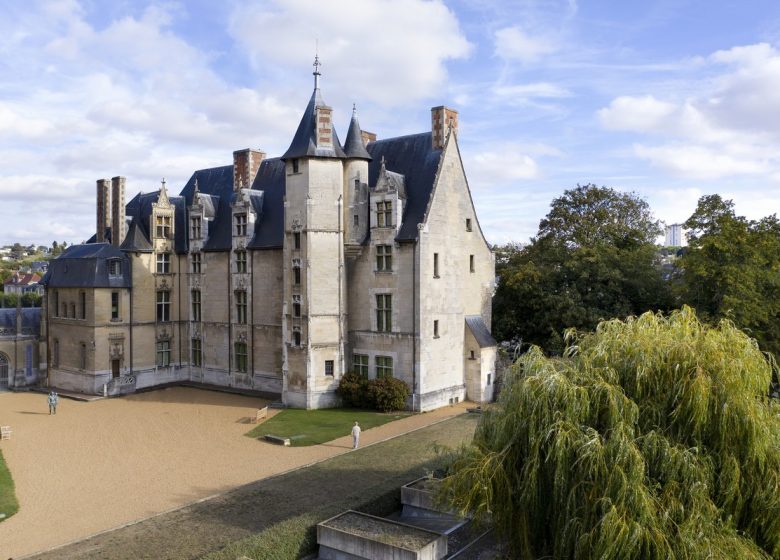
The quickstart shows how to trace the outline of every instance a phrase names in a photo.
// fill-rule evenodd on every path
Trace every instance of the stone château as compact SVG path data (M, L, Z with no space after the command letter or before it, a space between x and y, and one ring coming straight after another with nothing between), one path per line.
M342 375L350 370L371 378L393 375L411 387L410 410L427 410L464 399L480 402L492 399L496 346L489 329L494 278L494 259L476 216L457 142L458 113L442 105L431 110L431 131L383 140L361 129L354 111L343 145L336 132L332 109L323 102L319 86L319 65L315 62L315 87L287 151L274 159L253 148L234 151L232 165L195 171L177 197L169 194L165 181L157 192L138 194L125 204L125 178L98 179L96 234L88 243L71 247L51 263L45 279L43 330L49 386L87 393L123 394L159 385L185 382L279 395L288 406L311 408L334 406L338 401L335 391Z

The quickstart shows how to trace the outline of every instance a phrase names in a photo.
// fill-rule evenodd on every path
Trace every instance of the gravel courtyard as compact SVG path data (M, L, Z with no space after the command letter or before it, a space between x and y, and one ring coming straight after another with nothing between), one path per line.
M85 403L61 398L56 416L49 416L44 393L0 393L0 424L13 427L13 439L2 442L2 450L15 482L20 509L16 515L0 524L0 556L3 560L40 551L190 503L252 481L350 451L351 438L347 436L327 444L300 448L282 448L243 437L251 427L247 422L256 409L267 404L263 399L189 388L171 388L120 398ZM463 405L399 420L363 433L361 446L388 438L462 412Z

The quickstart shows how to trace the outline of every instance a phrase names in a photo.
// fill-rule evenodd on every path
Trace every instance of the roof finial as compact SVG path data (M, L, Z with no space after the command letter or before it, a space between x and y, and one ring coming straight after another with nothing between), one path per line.
M166 181L164 177L163 176L161 183L161 187L163 191L166 190Z
M356 114L356 105L353 101L353 106L352 110L353 114L353 118Z
M199 186L198 179L196 176L194 184L194 193L195 195L199 194Z
M313 64L314 68L314 73L313 71L314 79L314 90L319 89L319 77L321 76L320 69L321 64L318 57L318 43L317 48L315 52L315 60Z

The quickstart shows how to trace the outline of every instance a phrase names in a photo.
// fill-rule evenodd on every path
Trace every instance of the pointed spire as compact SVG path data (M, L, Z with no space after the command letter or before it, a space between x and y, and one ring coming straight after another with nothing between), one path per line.
M349 158L363 159L372 160L364 145L361 131L356 114L356 107L353 102L353 113L344 146L345 155Z
M318 54L315 54L315 59L313 64L314 68L314 73L313 71L314 79L314 88L315 90L319 89L319 78L321 75L319 68L320 68L321 64L319 61Z

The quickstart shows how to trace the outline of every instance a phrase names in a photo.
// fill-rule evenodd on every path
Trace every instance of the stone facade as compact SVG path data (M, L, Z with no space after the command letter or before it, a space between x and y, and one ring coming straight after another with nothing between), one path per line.
M464 399L491 401L496 346L489 334L491 299L494 287L494 260L475 213L457 143L457 111L444 107L433 108L431 132L383 140L360 129L354 114L345 144L339 143L331 113L316 88L288 151L280 158L267 158L263 152L247 149L233 152L233 165L195 172L178 196L169 196L165 183L158 192L139 195L125 205L123 177L113 178L110 221L107 179L98 181L98 234L92 243L70 248L49 267L44 311L48 327L49 383L58 388L94 393L119 394L166 383L189 382L278 395L290 406L314 408L338 405L335 391L343 373L354 370L371 378L388 374L404 380L412 390L409 409L427 410Z

